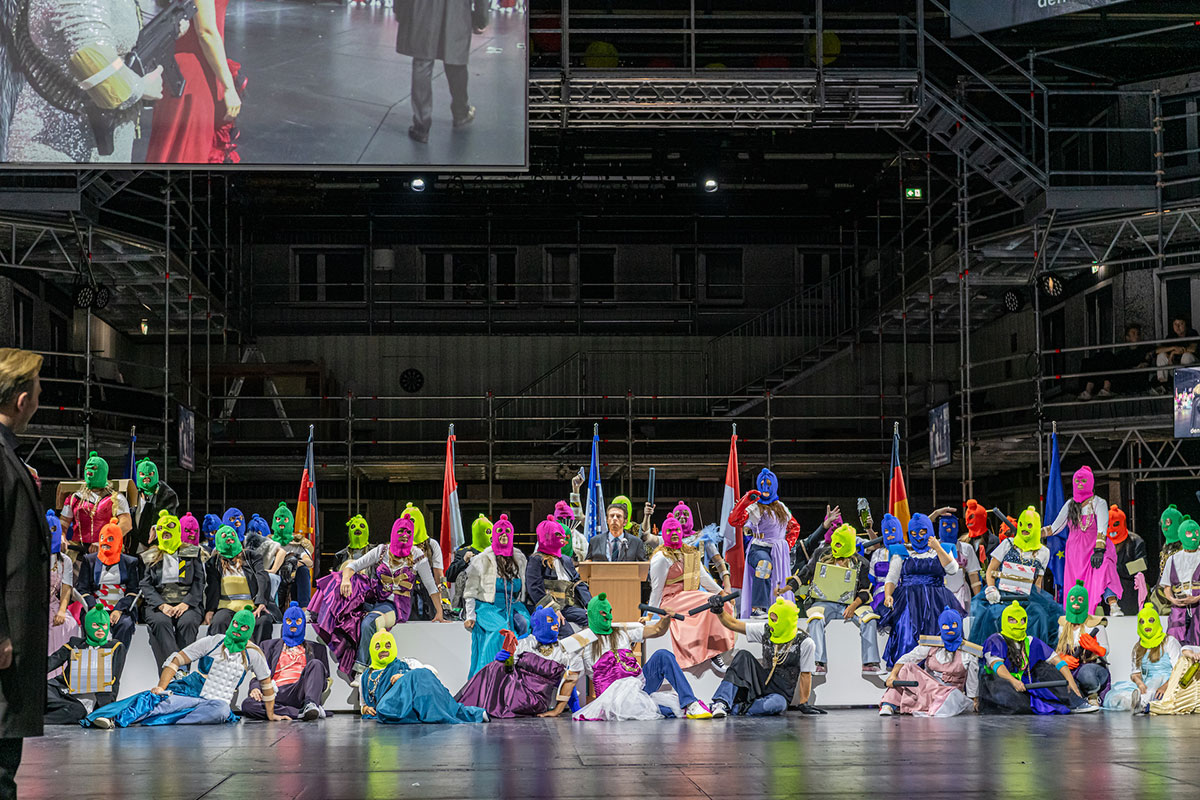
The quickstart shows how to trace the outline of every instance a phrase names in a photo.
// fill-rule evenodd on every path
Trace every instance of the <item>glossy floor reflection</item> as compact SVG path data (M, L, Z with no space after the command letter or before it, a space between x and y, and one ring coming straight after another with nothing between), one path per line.
M39 740L29 740L19 779L22 797L50 800L106 797L217 798L334 800L340 798L488 798L821 797L1057 798L1179 798L1200 796L1200 775L1194 755L1200 742L1200 718L1138 718L1124 713L1045 718L967 717L943 720L879 717L872 711L833 711L828 716L631 723L573 723L565 719L502 721L479 726L385 726L339 714L323 722L199 727L136 728L112 732L60 727Z

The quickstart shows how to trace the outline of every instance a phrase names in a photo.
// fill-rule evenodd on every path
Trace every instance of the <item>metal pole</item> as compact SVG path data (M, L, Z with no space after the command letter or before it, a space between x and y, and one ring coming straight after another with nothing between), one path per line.
M354 474L353 465L353 422L354 418L352 405L353 401L353 392L348 390L346 400L347 404L346 417L346 444L347 452L346 456L347 472L347 517L350 517L349 511L353 494L353 478Z
M489 389L487 393L488 421L488 457L487 470L488 492L488 515L490 519L493 512L493 491L495 424L494 401L493 392Z
M771 391L765 391L766 434L767 467L772 469L773 459L773 440L771 402Z
M907 337L907 310L908 306L907 281L906 226L904 191L904 156L901 150L898 160L899 200L900 204L899 219L900 230L899 235L899 262L901 282L902 370L902 403L904 423L904 460L906 469L910 468L909 461L909 392L908 379L909 375Z
M633 491L632 487L634 466L633 459L633 440L632 417L632 392L627 390L627 409L626 413L627 427L627 460L628 472L625 483L626 489L625 494L629 497L633 497Z
M170 294L169 296L171 261L171 216L172 190L171 179L169 173L166 180L165 227L165 250L163 311L164 315L163 344L163 401L162 416L163 438L162 481L167 482L169 475L169 437L170 357Z
M929 335L929 372L927 378L928 393L926 400L927 410L931 410L932 406L935 368L935 316L933 274L934 269L933 246L933 228L931 202L933 196L932 185L932 171L928 162L930 152L932 148L931 135L926 133L926 188L925 192L926 230L925 238L928 274L928 296L929 300L928 313ZM932 508L938 508L937 495L937 469L931 468Z

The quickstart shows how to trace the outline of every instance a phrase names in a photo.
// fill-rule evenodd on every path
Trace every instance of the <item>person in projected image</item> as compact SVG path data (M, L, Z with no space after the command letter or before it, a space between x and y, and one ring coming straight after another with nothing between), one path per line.
M395 0L394 11L398 24L396 52L412 58L411 85L412 123L408 130L408 137L420 143L427 143L433 123L433 98L432 79L435 60L442 62L451 97L452 124L455 129L468 125L474 120L476 109L468 101L468 63L474 26L472 0Z

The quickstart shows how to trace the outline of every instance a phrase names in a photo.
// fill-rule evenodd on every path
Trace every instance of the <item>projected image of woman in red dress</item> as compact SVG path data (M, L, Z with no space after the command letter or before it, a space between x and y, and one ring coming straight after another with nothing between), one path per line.
M241 110L245 81L240 75L240 65L228 59L224 43L225 18L228 0L196 0L197 12L189 28L176 44L176 60L186 81L182 97L167 96L155 106L146 161L153 163L236 163L233 124Z

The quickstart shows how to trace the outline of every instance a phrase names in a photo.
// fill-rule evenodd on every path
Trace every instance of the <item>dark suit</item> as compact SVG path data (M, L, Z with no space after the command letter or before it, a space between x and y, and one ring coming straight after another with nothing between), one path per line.
M146 502L140 513L136 505L130 508L133 526L130 534L125 537L125 552L131 554L144 550L156 542L150 540L150 531L157 522L160 510L168 510L173 516L177 513L179 502L177 495L166 483L160 482L153 496L145 496Z
M295 719L299 717L302 710L309 702L320 706L330 673L327 647L324 643L316 641L304 641L306 662L299 680L293 683L277 687L274 710L275 714ZM286 646L282 639L270 639L259 644L274 675L282 653ZM242 714L250 719L267 720L264 702L247 698L241 705ZM261 688L260 682L253 678L249 689Z
M20 761L21 737L42 736L47 668L49 601L49 533L44 512L32 474L16 453L17 439L10 429L0 423L0 594L0 640L9 639L12 645L12 665L0 673L0 798L17 796L13 776Z
M119 579L125 594L116 602L112 610L122 612L118 622L112 626L111 636L128 648L136 626L132 615L134 602L139 591L141 579L141 560L133 556L122 554L118 563L119 571ZM97 601L97 595L101 587L101 578L104 567L99 560L98 554L88 554L84 556L74 588L83 596L85 605L89 610Z
M1137 601L1137 592L1134 583L1134 576L1129 573L1128 564L1133 561L1146 559L1146 546L1143 538L1136 534L1130 532L1122 543L1115 546L1117 562L1117 573L1123 589L1123 596L1118 602L1121 609L1126 615L1136 615L1139 609ZM1150 579L1147 569L1147 581L1148 585L1153 583Z
M586 561L648 561L643 540L627 532L618 546L619 552L614 560L611 556L612 538L611 533L606 532L593 536L589 543Z
M165 584L163 580L163 563L161 558L146 566L140 584L141 593L145 603L145 616L153 654L158 668L174 653L195 642L203 617L205 602L204 568L199 547L192 545L180 548L176 554L179 558L179 583ZM178 618L170 618L158 608L163 605L174 605L179 603L187 604L187 610ZM156 549L148 552L158 553Z

